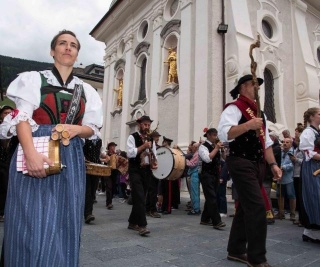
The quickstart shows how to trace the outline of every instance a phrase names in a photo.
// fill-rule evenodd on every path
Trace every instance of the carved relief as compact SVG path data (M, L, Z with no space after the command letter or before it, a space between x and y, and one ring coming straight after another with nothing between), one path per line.
M119 59L115 64L114 69L116 72L120 69L126 70L125 69L125 65L126 61L123 59Z
M226 75L227 77L231 77L237 74L238 74L238 60L236 56L234 55L232 55L226 62Z
M146 54L150 55L149 52L150 43L146 42L143 42L139 43L137 47L136 47L134 51L134 54L137 58L142 52L148 53Z
M296 85L297 99L299 99L303 98L303 97L306 93L307 92L306 87L307 89L305 82L302 81L300 82Z
M182 0L180 1L181 5L181 10L185 8L193 3L193 0Z
M180 36L180 30L181 20L173 20L169 22L168 22L162 30L160 34L160 36L164 39L170 34L173 32L177 32Z

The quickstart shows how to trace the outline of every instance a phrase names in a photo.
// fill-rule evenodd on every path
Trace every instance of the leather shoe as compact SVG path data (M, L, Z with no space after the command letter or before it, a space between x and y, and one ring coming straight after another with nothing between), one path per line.
M201 226L202 225L213 226L213 223L210 221L200 221Z
M139 226L134 224L129 223L128 228L128 229L132 230L139 231Z
M309 241L313 243L320 243L320 240L319 239L315 239L303 234L302 237L303 241L305 242L309 242Z
M271 265L270 265L266 262L261 263L257 264L255 264L247 262L247 266L250 267L271 267Z
M85 221L86 224L90 224L90 222L95 220L95 219L94 215L90 214L91 215L86 216Z
M145 227L139 227L139 233L141 236L145 236L145 235L150 233L150 231Z
M231 254L229 253L227 257L227 259L231 261L235 261L245 263L247 263L247 254Z
M213 228L219 230L222 228L226 226L226 224L225 223L221 221L222 222L217 223L219 224L213 225Z

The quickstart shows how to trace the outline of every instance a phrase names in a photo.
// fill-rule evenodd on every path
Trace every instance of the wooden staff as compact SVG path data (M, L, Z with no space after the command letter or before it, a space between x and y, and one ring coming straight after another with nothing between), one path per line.
M259 118L261 118L261 111L260 100L258 91L260 88L259 83L257 79L256 72L257 66L257 62L254 61L254 58L252 54L253 49L257 47L259 48L260 46L260 37L261 36L257 35L257 41L250 45L249 55L251 59L251 72L253 77L253 81L255 90L255 98L257 106L257 113L256 117Z

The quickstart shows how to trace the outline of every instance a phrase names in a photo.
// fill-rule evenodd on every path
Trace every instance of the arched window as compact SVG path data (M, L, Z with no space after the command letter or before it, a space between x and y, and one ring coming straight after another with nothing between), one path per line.
M144 58L141 65L141 71L140 80L140 84L138 100L142 100L146 98L146 85L145 87L146 81L146 70L147 60L148 59Z
M270 70L266 68L265 67L264 74L265 94L264 112L265 112L266 115L268 120L274 123L276 123L276 118L274 100L274 81L273 76Z

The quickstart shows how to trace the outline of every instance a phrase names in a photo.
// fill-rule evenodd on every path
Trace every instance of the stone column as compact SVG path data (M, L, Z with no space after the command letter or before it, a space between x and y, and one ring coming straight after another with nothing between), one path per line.
M306 19L307 5L300 0L292 0L294 19L293 26L295 29L296 34L293 41L294 51L295 56L294 59L294 82L296 94L296 100L297 104L296 109L296 121L301 121L302 114L309 108L319 106L319 82L317 74L317 66L315 65L313 53L311 45L309 40L308 31L306 23Z
M195 17L195 46L194 59L195 73L194 82L195 80L194 101L193 132L192 137L197 141L199 137L203 135L203 129L208 126L209 122L207 121L208 115L208 90L211 90L208 87L209 55L209 38L211 35L209 32L209 11L208 13L209 4L208 0L203 0L199 1L195 1L195 8L196 12Z
M113 112L113 107L114 107L113 102L114 98L113 95L114 83L115 75L114 68L117 57L116 56L116 48L112 49L110 54L109 57L110 59L109 74L106 78L105 76L107 86L107 90L106 91L107 95L106 104L107 102L106 107L104 110L105 118L106 116L105 123L105 139L103 140L104 144L105 144L110 141L111 137L111 112Z
M127 131L128 133L127 125L129 113L129 93L132 84L131 79L133 67L132 69L133 48L132 50L133 44L133 36L134 35L130 34L125 38L125 57L126 65L124 77L124 82L122 104L122 108L120 134L120 142L119 149L124 150L126 149L126 143L128 136Z
M192 8L193 0L183 0L180 2L181 8L181 32L180 41L179 66L179 93L178 122L178 138L177 142L181 148L186 148L190 141L190 134L193 130L190 122L191 120L191 112L190 108L191 100L192 80L194 76L193 74L192 61L190 63L190 59L192 58L192 18Z
M108 81L110 73L110 66L111 56L107 54L106 55L104 58L105 66L104 74L103 89L102 99L103 119L103 126L101 130L101 137L103 145L104 146L106 145L106 141L105 143L106 138L108 125L107 122L107 110L108 90Z
M158 121L158 97L157 93L161 90L159 88L160 84L161 61L160 63L161 57L161 39L160 35L162 28L162 10L157 10L154 15L152 19L153 19L153 30L152 51L152 55L151 78L151 85L149 98L150 100L150 109L149 114L151 119L154 120L155 126Z

